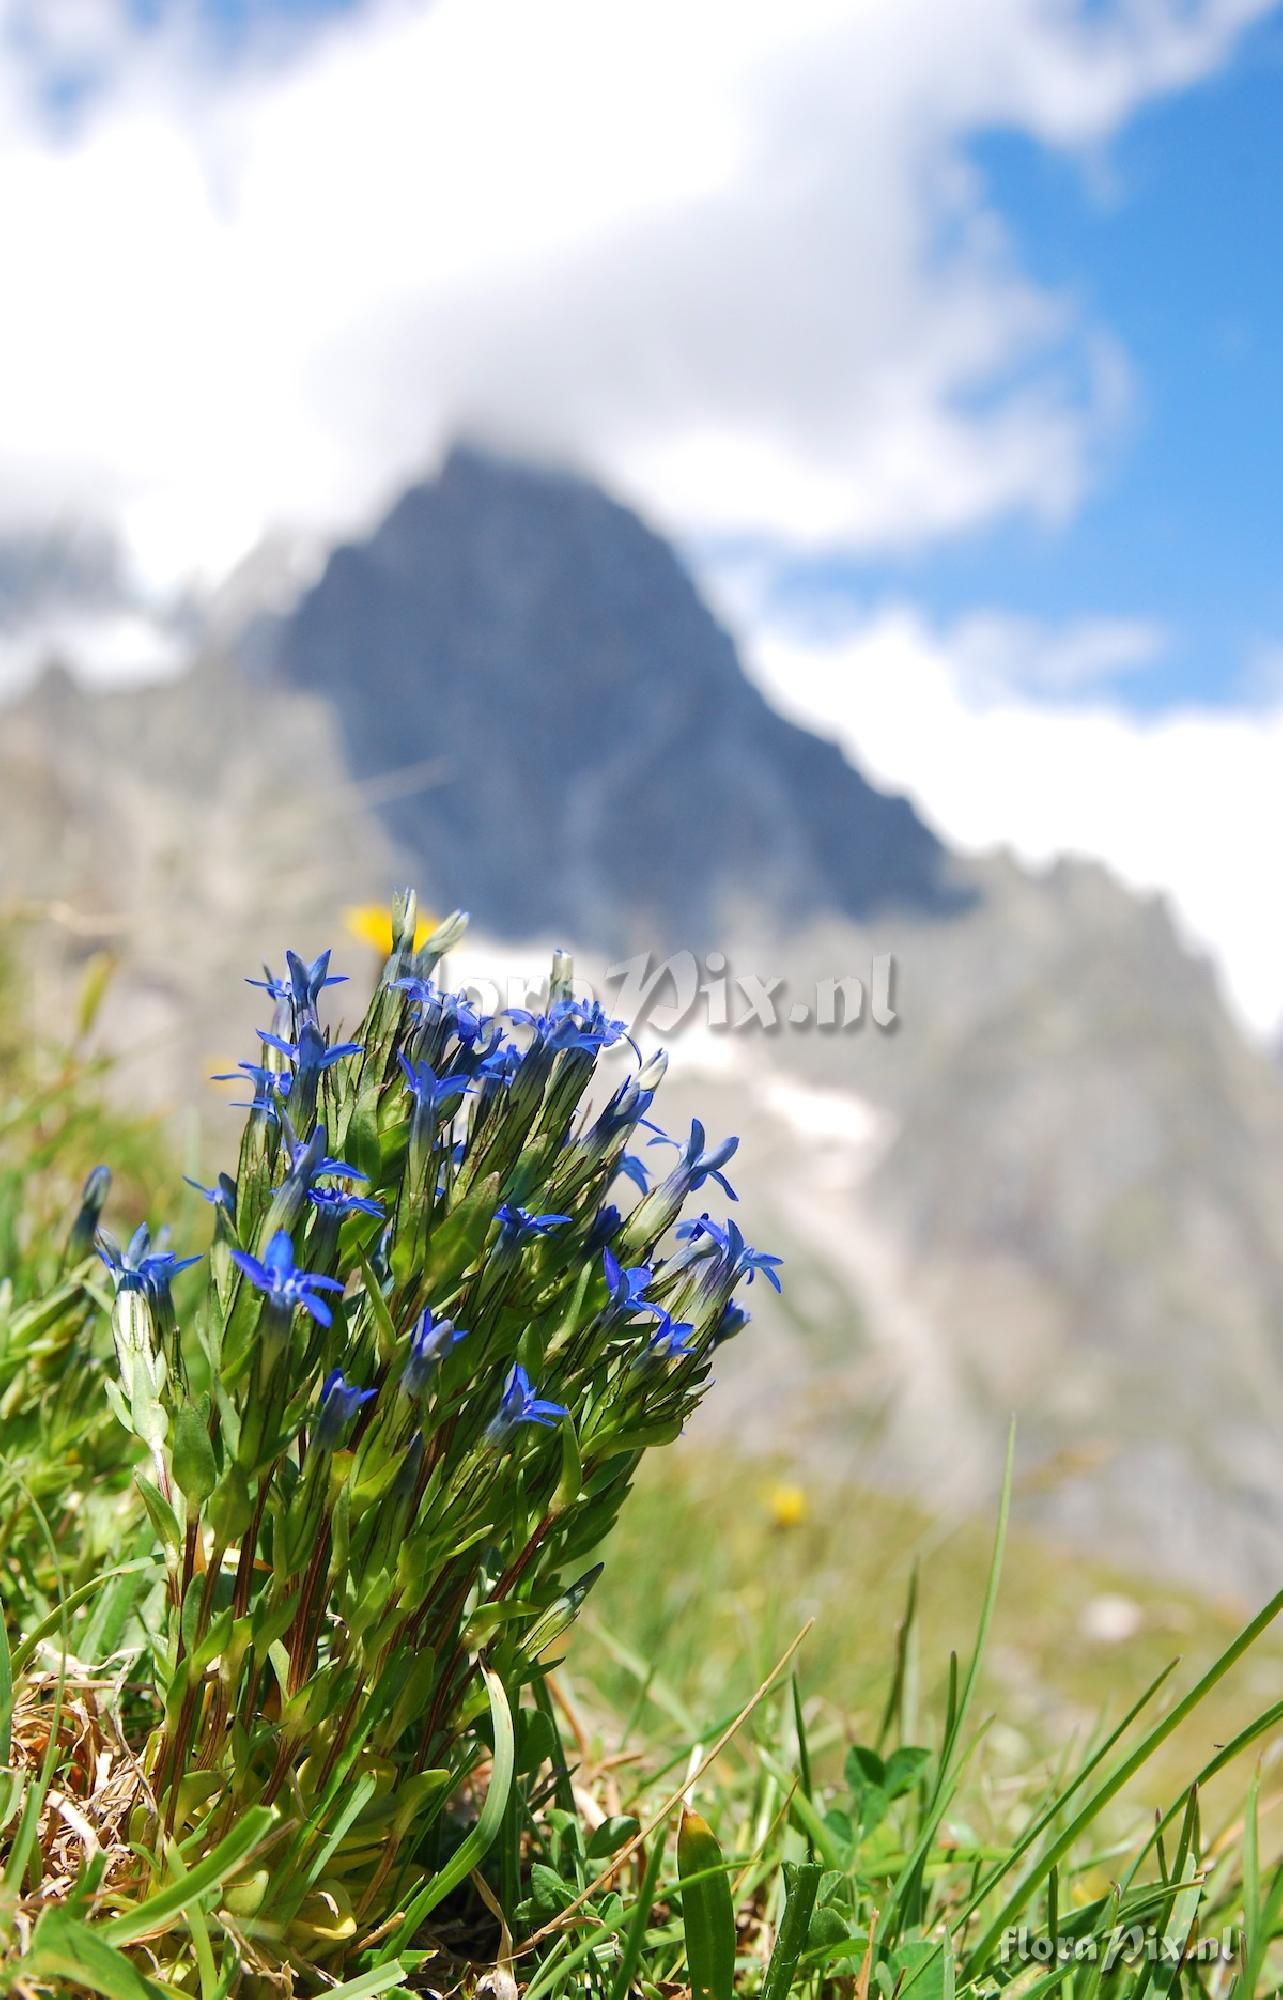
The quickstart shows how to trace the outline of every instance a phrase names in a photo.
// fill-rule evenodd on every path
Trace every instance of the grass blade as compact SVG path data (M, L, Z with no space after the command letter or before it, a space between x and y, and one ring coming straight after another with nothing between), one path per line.
M1004 1932L1049 1873L1070 1850L1081 1833L1143 1765L1164 1740L1173 1733L1283 1609L1283 1592L1278 1592L1232 1642L1185 1697L1152 1730L1091 1797L1002 1906L968 1960L968 1971L983 1966Z
M626 2000L639 1966L655 1897L655 1892L663 1857L664 1839L662 1834L653 1841L647 1861L638 1901L627 1935L621 1960L610 1989L609 2000Z
M40 1917L24 1967L31 1980L66 1982L76 1989L88 1988L110 2000L164 2000L163 1989L141 1972L96 1929L56 1907L50 1907Z
M515 1736L512 1716L504 1688L497 1675L483 1663L481 1668L490 1705L494 1736L494 1757L487 1795L475 1825L445 1866L435 1874L408 1906L403 1922L376 1957L375 1966L382 1966L410 1942L423 1918L482 1861L500 1831L515 1772Z
M225 1879L235 1872L261 1843L279 1820L274 1808L257 1805L247 1810L239 1824L199 1863L134 1910L121 1914L100 1927L99 1934L115 1945L128 1944L164 1931L188 1904L218 1890Z

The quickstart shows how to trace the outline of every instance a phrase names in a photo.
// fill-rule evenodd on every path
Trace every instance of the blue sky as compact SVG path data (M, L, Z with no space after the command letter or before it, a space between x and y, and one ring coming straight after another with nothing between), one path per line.
M199 12L222 33L242 42L273 17L305 27L343 13L357 11L364 0L199 0ZM133 19L144 26L157 25L175 13L175 0L128 0Z
M1054 287L1072 286L1122 341L1136 378L1136 411L1110 455L1099 488L1066 532L994 538L970 552L970 564L947 559L929 593L943 606L1002 587L1005 601L1063 615L1077 602L1157 617L1173 634L1172 660L1122 691L1145 704L1195 696L1210 701L1239 698L1254 655L1283 636L1283 134L1283 23L1266 21L1251 35L1230 68L1187 95L1147 109L1113 143L1097 189L1092 176L1019 140L984 140L974 149L1031 272Z
M975 136L966 148L1028 274L1053 293L1069 295L1120 343L1131 379L1130 409L1102 451L1088 496L1066 523L1012 518L918 548L895 560L854 561L838 553L781 566L778 599L801 612L820 595L829 611L846 596L855 608L897 591L943 621L992 603L1045 622L1090 614L1156 622L1165 630L1167 649L1150 666L1116 676L1115 698L1142 715L1186 704L1233 705L1253 696L1270 652L1283 646L1283 19L1260 22L1225 68L1189 91L1146 106L1102 147L1084 156L1054 151L1026 136L996 131ZM1097 699L1094 682L1080 696Z

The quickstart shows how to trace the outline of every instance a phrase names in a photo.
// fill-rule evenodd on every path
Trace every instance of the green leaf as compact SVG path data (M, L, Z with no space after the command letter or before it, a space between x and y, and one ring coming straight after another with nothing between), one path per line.
M733 2000L736 1935L733 1903L727 1871L720 1846L707 1823L696 1813L684 1810L678 1838L678 1870L683 1883L682 1906L686 1953L693 2000Z
M559 1914L574 1899L574 1886L565 1882L557 1872L546 1864L537 1862L532 1865L530 1873L530 1898L533 1909L538 1919L543 1922Z
M184 1649L189 1654L194 1651L197 1643L197 1628L201 1604L203 1599L205 1580L202 1575L194 1575L189 1583L180 1612L180 1631Z
M164 1445L167 1429L167 1415L158 1395L163 1373L162 1358L137 1347L129 1356L129 1371L127 1381L132 1426L137 1435L154 1451Z
M882 1758L873 1750L857 1745L848 1750L844 1768L846 1780L854 1793L859 1794L871 1785L885 1790L887 1771Z
M202 1674L208 1666L225 1651L231 1638L233 1629L234 1607L229 1604L213 1618L204 1638L192 1654L192 1674Z
M898 1996L903 1995L905 2000L946 2000L946 1995L952 1991L953 1957L951 1943L946 1939L943 1943L920 1940L907 1942L890 1955L889 1968L900 1977L895 1989Z
M453 1286L479 1254L493 1219L498 1200L499 1176L490 1173L434 1229L429 1247L434 1298Z
M366 1293L379 1338L378 1342L382 1358L386 1360L396 1347L397 1341L396 1331L377 1278L363 1250L357 1248L356 1255Z
M568 1419L560 1425L562 1460L562 1471L553 1502L553 1514L560 1515L571 1507L579 1496L583 1482L583 1472L581 1458L573 1422Z
M554 1723L541 1709L521 1711L518 1720L516 1771L524 1776L537 1770L553 1756L556 1745L556 1732Z
M676 1417L614 1434L593 1437L591 1441L591 1453L603 1459L623 1453L639 1453L647 1449L661 1447L676 1441L684 1428L682 1418Z
M30 1950L24 1961L24 1969L31 1980L65 1980L115 2000L164 2000L162 1988L144 1975L104 1937L101 1927L92 1927L55 1906L45 1910L37 1922Z
M846 1942L851 1934L849 1923L840 1910L832 1906L825 1906L815 1911L808 1926L807 1945L808 1952L823 1951L836 1944Z
M198 1505L210 1496L216 1486L218 1473L208 1429L208 1421L193 1407L187 1404L178 1411L174 1421L172 1460L174 1477L179 1488L188 1500Z
M785 1887L785 1903L775 1944L761 1991L761 2000L786 2000L792 1989L799 1959L807 1943L816 1896L823 1870L822 1863L810 1862L795 1865L785 1861L783 1868Z
M177 1516L170 1502L164 1498L155 1484L139 1473L136 1482L154 1531L159 1541L176 1556L181 1552L182 1533Z
M589 1592L602 1573L604 1565L599 1562L574 1581L540 1616L537 1623L523 1636L523 1645L527 1658L533 1660L548 1649L573 1623Z
M109 1377L104 1377L101 1384L107 1403L123 1429L133 1435L134 1424L128 1403L118 1384Z
M587 1860L605 1860L615 1853L638 1833L640 1823L635 1817L628 1815L617 1815L606 1818L593 1833L586 1846L585 1855Z
M342 1156L362 1172L368 1181L377 1182L380 1176L381 1155L378 1125L378 1092L366 1091L358 1100L352 1111L344 1138Z
M931 1760L931 1750L918 1746L901 1746L892 1752L885 1765L884 1788L889 1799L897 1799L913 1788Z

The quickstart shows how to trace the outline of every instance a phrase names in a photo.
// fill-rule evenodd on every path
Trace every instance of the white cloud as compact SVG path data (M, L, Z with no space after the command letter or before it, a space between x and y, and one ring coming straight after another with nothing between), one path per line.
M1232 711L1190 708L1145 721L1101 699L1073 704L975 685L955 633L934 631L911 609L889 607L843 639L760 631L749 650L750 665L775 704L795 719L839 740L872 779L908 793L938 832L970 852L1005 846L1033 864L1070 852L1106 860L1132 888L1165 891L1189 940L1213 954L1240 1017L1257 1032L1276 1033L1283 1013L1283 975L1277 942L1277 858L1283 850L1283 694L1266 695L1255 708ZM1061 654L1091 653L1100 643L1089 625L1060 635Z
M70 607L37 609L10 629L0 624L0 691L19 688L52 664L78 671L84 661L92 661L96 679L107 684L150 682L176 675L190 663L190 649L180 633L142 611L124 607Z
M1008 692L1066 693L1113 681L1157 664L1166 650L1166 635L1161 627L1148 621L1115 617L1082 618L1060 628L1026 616L990 611L968 614L950 629L950 645L967 691L975 698L991 699Z
M1006 124L1059 147L1097 146L1144 100L1212 70L1265 0L1123 0L1107 14L1048 0L716 0L376 0L284 57L276 45L219 74L186 13L147 38L129 29L123 0L0 0L0 250L8 277L0 338L0 529L36 519L108 518L156 589L196 566L218 574L269 525L359 522L463 425L584 461L678 528L744 529L872 548L917 543L1017 508L1055 521L1078 505L1125 390L1125 363L1076 305L1029 282L965 160L969 133ZM80 117L52 131L38 113L35 82L53 66L102 80Z

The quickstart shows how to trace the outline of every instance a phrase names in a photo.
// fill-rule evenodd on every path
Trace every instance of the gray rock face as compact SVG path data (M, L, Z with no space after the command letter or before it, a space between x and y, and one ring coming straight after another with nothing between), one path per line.
M458 449L436 481L408 491L366 544L336 550L322 578L276 635L279 680L333 701L354 773L377 778L422 757L440 760L438 782L383 808L394 839L421 860L425 886L438 905L465 904L507 936L558 933L611 950L630 944L706 946L723 941L728 918L743 906L775 929L821 911L858 918L895 905L941 914L962 904L942 848L905 801L876 792L833 747L777 716L743 676L731 638L713 620L668 545L587 482Z

